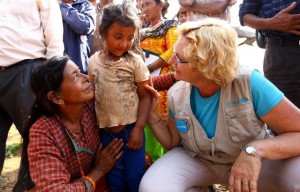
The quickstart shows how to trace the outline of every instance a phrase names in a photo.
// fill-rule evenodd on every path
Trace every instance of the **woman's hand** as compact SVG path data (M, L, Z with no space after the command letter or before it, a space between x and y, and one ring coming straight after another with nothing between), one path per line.
M103 149L102 150L102 145L100 145L97 151L96 157L95 166L96 169L104 174L105 174L113 167L115 163L121 156L123 152L122 150L123 144L124 146L122 139L115 139L110 143Z
M157 105L158 107L160 95L158 91L153 88L152 86L147 85L145 86L146 88L150 93L152 98L152 104L150 109L151 111L156 109Z
M150 93L153 100L152 103L151 110L155 110L159 103L159 99L161 95L159 93L156 89L153 88L153 83L152 78L153 77L149 76L149 85L145 85L145 87L149 92Z
M232 192L257 192L257 183L262 163L260 159L254 156L246 154L246 152L242 151L239 155L232 167L230 176L229 181L229 191Z
M160 95L157 90L156 91L153 87L153 84L151 76L149 78L149 85L145 85L145 88L150 92L152 99L152 103L148 116L148 121L151 125L151 122L155 122L160 120L160 118L156 113L155 111L158 105L159 105L159 101Z

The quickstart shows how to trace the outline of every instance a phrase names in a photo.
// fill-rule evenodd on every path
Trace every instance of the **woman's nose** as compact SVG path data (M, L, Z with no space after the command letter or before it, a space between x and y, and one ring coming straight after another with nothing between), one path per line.
M80 73L80 76L83 80L83 82L90 81L88 75L86 75L82 73Z
M175 54L174 54L170 57L169 61L169 65L170 64L174 66L177 65L176 58L175 59Z

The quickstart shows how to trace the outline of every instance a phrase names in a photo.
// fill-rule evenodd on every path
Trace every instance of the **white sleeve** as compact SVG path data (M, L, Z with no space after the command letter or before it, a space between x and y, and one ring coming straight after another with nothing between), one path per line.
M37 0L39 7L41 22L44 35L45 39L45 45L47 50L46 53L46 58L48 59L52 57L57 55L62 56L64 51L63 36L63 27L62 18L58 2L54 0Z

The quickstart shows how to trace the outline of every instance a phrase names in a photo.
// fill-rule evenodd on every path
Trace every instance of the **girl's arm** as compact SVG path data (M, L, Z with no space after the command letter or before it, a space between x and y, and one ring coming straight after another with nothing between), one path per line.
M150 94L145 87L147 84L148 86L148 79L147 81L139 82L137 82L137 90L139 98L138 114L137 118L136 127L139 127L143 129L147 121L148 114L151 106L151 98Z
M138 112L137 116L137 120L135 126L130 135L130 138L128 143L128 147L136 150L143 146L143 140L144 128L146 124L149 110L150 110L151 102L151 98L150 93L146 90L145 86L148 85L148 79L147 81L137 82L137 90L139 98Z

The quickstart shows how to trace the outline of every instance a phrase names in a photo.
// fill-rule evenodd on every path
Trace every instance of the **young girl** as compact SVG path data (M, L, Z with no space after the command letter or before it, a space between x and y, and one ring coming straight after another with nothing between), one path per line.
M138 43L138 33L139 19L135 12L134 8L124 3L122 4L112 4L104 8L101 23L99 27L99 32L104 42L104 49L97 52L89 59L89 76L95 86L95 105L97 118L100 129L100 136L103 146L106 146L109 142L115 138L122 138L125 144L124 151L121 157L110 172L107 177L108 182L113 191L138 191L140 181L144 173L145 159L144 136L144 130L151 102L151 98L144 85L148 84L149 72L142 59L140 48L134 42Z

